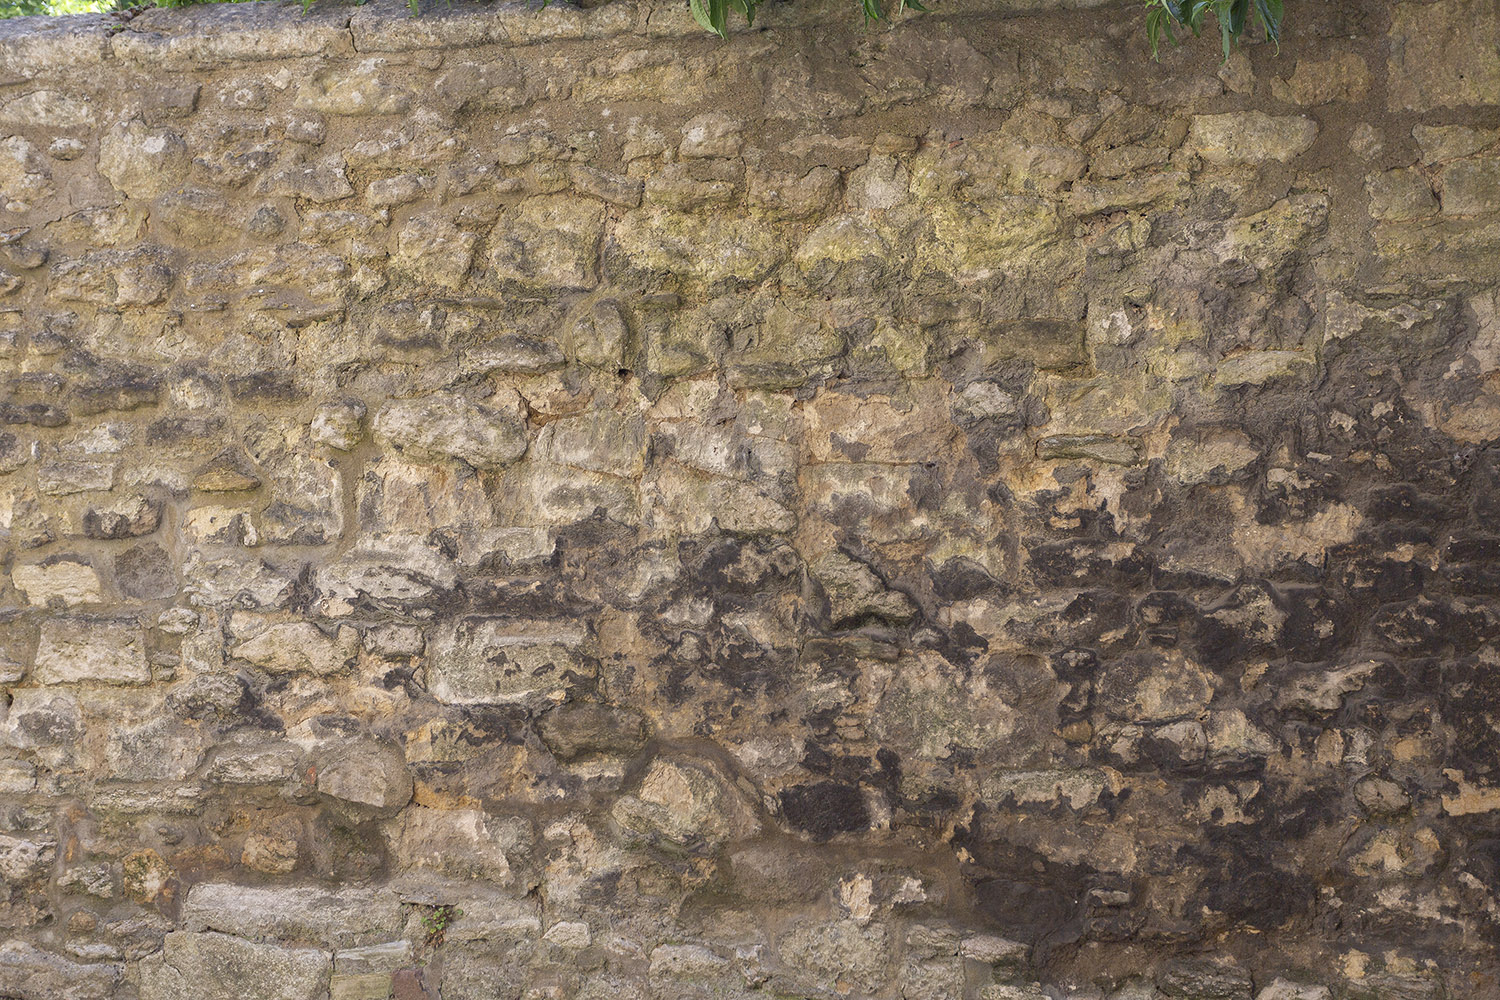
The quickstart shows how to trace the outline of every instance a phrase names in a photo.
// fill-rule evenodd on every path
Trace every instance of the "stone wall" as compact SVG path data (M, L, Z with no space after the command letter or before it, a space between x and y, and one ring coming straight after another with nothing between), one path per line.
M1500 17L1493 1L1297 4L1282 53L1257 44L1220 67L1212 39L1148 62L1138 5L968 0L865 31L849 3L780 5L719 43L674 3L438 7L414 21L394 2L349 8L320 0L312 9L254 4L5 24L0 30L0 682L0 996L37 1000L754 1000L1273 1000L1495 998L1500 844Z

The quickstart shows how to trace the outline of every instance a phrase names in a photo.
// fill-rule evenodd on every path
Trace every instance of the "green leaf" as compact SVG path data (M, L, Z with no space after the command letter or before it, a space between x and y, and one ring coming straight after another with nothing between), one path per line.
M1281 33L1281 24L1283 17L1283 0L1254 0L1257 17L1268 40L1273 42L1279 52L1279 45Z
M1224 61L1229 58L1233 42L1232 25L1232 6L1236 0L1214 0L1214 13L1219 26L1222 43Z
M1242 36L1247 22L1250 9L1250 0L1235 0L1230 10L1231 26L1231 33L1237 40Z
M1196 38L1199 34L1205 17L1212 5L1212 0L1189 0L1185 10L1187 15L1186 22Z
M917 0L901 0L900 5L901 10L911 9L920 12L929 12L931 9L925 6Z
M880 4L880 0L861 0L866 25L872 21L884 19L884 13Z
M690 11L695 20L706 29L718 35L722 38L727 38L727 19L725 15L726 4L725 0L690 0Z

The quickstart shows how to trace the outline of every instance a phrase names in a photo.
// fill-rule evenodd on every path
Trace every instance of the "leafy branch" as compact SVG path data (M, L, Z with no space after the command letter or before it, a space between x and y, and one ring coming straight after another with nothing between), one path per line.
M1228 59L1232 48L1243 36L1252 15L1261 26L1267 39L1279 46L1283 16L1283 0L1145 0L1147 8L1147 33L1154 59L1159 60L1159 47L1163 35L1174 47L1179 44L1175 29L1187 28L1195 37L1200 34L1208 14L1213 14L1221 36L1224 60Z
M690 12L699 25L723 38L727 38L729 13L733 11L745 17L747 24L753 25L756 10L764 0L689 0ZM865 22L884 20L887 16L882 0L860 0ZM897 11L909 9L921 12L929 10L918 0L897 0Z

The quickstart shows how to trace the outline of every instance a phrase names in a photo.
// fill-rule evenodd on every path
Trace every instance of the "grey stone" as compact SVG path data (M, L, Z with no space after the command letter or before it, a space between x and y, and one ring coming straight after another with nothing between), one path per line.
M440 701L456 704L542 703L561 699L574 684L594 674L586 656L587 632L581 626L566 622L467 617L441 628L430 638L426 677L428 691Z
M164 937L163 949L140 962L140 1000L325 1000L333 970L330 953L319 949L258 944L220 933L171 932Z
M428 461L458 458L478 468L494 468L515 462L525 454L529 443L523 416L510 407L498 409L472 403L457 394L446 393L413 399L391 401L379 410L374 421L376 440L411 458Z
M0 945L0 990L21 1000L113 1000L122 979L123 968L120 964L101 962L80 962L43 950L25 941L11 940Z
M400 748L384 741L356 740L329 748L317 754L314 762L317 792L355 820L372 817L387 818L400 810L412 797L413 781Z
M151 673L146 661L144 636L137 623L120 620L81 618L60 618L43 622L38 646L34 676L39 684L81 683L136 684L150 682Z
M1469 216L1500 212L1500 158L1490 157L1463 160L1449 164L1443 172L1441 200L1443 213L1447 215Z
M400 930L404 919L398 897L388 890L354 887L288 886L261 887L204 882L191 887L182 908L181 924L189 932L215 931L245 939L284 942L304 942L335 949L355 948L391 940Z

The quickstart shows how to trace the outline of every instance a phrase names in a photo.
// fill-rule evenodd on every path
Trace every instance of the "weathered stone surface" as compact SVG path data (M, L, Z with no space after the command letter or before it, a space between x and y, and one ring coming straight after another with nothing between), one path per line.
M1371 198L1371 215L1378 219L1405 220L1420 218L1435 214L1438 207L1438 201L1432 190L1430 181L1418 170L1411 168L1401 168L1369 176L1365 182Z
M689 845L703 843L714 845L732 838L739 839L754 833L759 823L722 777L703 764L690 761L659 759L651 764L634 795L622 798L612 811L616 820L628 828L643 833L657 833L673 841Z
M576 624L560 621L533 621L487 618L463 618L444 628L430 640L426 685L433 696L444 702L464 704L500 704L561 699L571 686L593 674L583 650L588 632Z
M149 129L138 121L130 121L111 127L100 139L99 170L123 197L147 199L152 198L176 186L185 178L189 163L189 152L186 144L180 136L171 131Z
M1321 60L1299 60L1293 73L1286 78L1273 81L1272 92L1279 99L1302 105L1319 105L1337 101L1359 101L1367 95L1371 80L1369 68L1361 56L1352 52L1340 52Z
M1212 164L1250 163L1271 160L1287 163L1310 148L1317 135L1317 124L1310 118L1299 116L1271 116L1259 111L1251 111L1212 115L1197 115L1192 121L1186 145Z
M319 794L334 802L338 809L356 818L389 817L401 809L412 797L413 782L400 748L384 742L372 740L357 740L335 746L319 753L313 765L316 770L316 786Z
M1448 215L1476 215L1500 213L1500 157L1469 159L1450 164L1444 171L1441 199L1443 214Z
M74 607L83 604L99 603L102 599L101 581L97 572L88 563L66 558L61 558L40 563L17 566L12 571L12 581L17 590L24 594L28 603L41 606Z
M1393 8L1388 78L1391 82L1389 101L1392 109L1432 110L1437 108L1478 104L1488 101L1500 85L1500 15L1483 0L1464 0L1437 10L1412 2L1398 4Z
M529 200L503 213L490 236L490 265L498 281L559 288L589 288L598 282L597 263L603 228L603 213L596 203L562 196Z
M539 721L539 730L549 749L561 760L569 762L593 756L614 757L631 757L643 748L649 736L649 727L644 717L637 713L611 706L582 703L569 703L552 710Z
M1108 0L960 0L868 30L832 0L771 4L712 40L679 0L433 6L416 17L398 0L361 5L223 4L0 23L0 996L33 1000L747 1000L762 996L888 1000L1440 1000L1494 992L1500 652L1500 188L1492 4L1358 0L1291 11L1279 57L1253 38L1221 64L1209 39L1147 59Z
M323 675L339 672L355 654L357 638L352 629L341 630L336 637L330 637L311 623L293 623L272 626L260 634L232 648L231 655L272 673L292 673L301 672Z
M513 874L510 856L519 856L529 845L524 824L506 821L473 809L435 809L415 806L405 810L393 824L393 845L402 862L418 870L498 884L508 884Z
M141 962L141 999L148 1000L227 1000L232 997L248 1000L320 1000L326 996L333 968L329 953L318 949L254 943L224 934L176 932L166 935L162 950Z
M23 749L68 746L76 740L79 734L79 707L76 699L70 695L43 689L16 689L11 692L11 702L4 724L4 734L7 745Z
M376 439L395 448L402 454L421 460L461 459L478 468L500 467L520 459L530 444L522 417L511 407L500 409L474 404L456 394L441 394L421 398L391 401L379 410L373 420Z
M111 684L132 684L149 682L152 676L146 661L145 639L139 627L133 622L104 619L75 618L69 619L58 618L43 623L37 651L34 677L38 683L51 684L88 682Z
M0 946L0 989L22 1000L41 1000L48 997L57 1000L112 1000L122 977L123 968L120 964L100 962L80 963L20 941L10 941Z
M389 939L399 931L403 919L398 898L392 892L375 889L284 886L265 888L224 883L201 883L192 887L182 907L182 924L187 931L212 931L252 940L274 940L311 943L330 948L352 948Z

